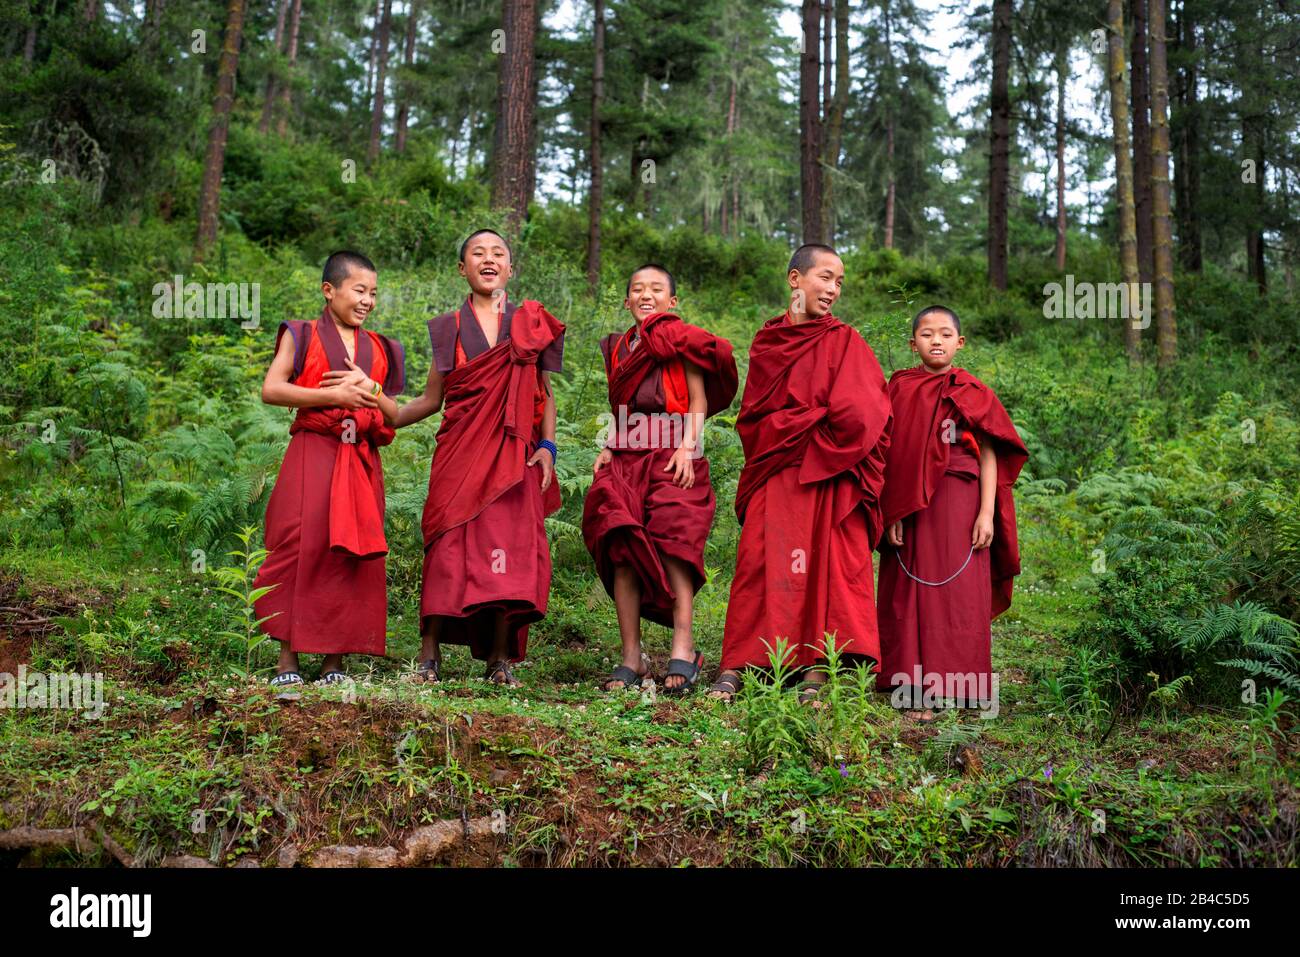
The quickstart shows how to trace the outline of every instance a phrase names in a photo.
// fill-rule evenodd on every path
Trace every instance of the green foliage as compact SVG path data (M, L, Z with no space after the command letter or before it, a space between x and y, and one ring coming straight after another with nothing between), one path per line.
M258 617L255 608L255 603L279 585L253 587L257 570L269 553L264 549L251 547L257 528L250 526L240 530L237 536L244 548L230 551L229 556L237 560L237 564L216 569L214 573L218 584L216 590L234 599L237 609L237 628L221 633L241 644L246 652L242 675L246 678L253 674L253 658L255 650L266 641L268 636L261 630L261 626L277 614Z

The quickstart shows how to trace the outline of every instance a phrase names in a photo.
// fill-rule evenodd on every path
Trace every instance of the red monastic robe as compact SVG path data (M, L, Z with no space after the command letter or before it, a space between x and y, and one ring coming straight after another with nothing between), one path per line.
M1012 486L1029 456L1006 411L992 390L969 372L956 368L937 375L922 366L896 372L888 385L894 416L892 443L888 451L883 506L885 525L902 520L904 545L897 549L882 542L877 608L883 657L877 687L934 688L937 695L971 707L991 697L991 619L1010 606L1013 580L1020 567ZM979 509L979 442L993 441L997 462L994 537L989 549L971 550L971 534Z
M856 331L829 314L794 325L786 313L767 322L756 335L751 348L749 370L737 424L746 457L736 496L736 511L743 525L724 633L722 667L767 666L778 639L788 642L788 664L809 667L824 659L825 637L829 633L843 652L879 659L879 643L872 594L872 550L882 530L879 502L891 419L884 378L873 352Z
M496 346L489 348L468 299L457 312L442 314L429 322L435 364L445 373L444 410L431 467L429 489L422 521L425 550L421 605L421 617L442 616L440 643L468 644L474 657L485 660L491 648L496 610L508 614L510 660L524 659L529 625L546 615L552 564L543 520L561 505L558 479L543 493L541 468L525 465L541 437L541 415L544 399L540 371L560 371L564 326L536 301L505 305Z
M694 460L695 481L691 489L674 485L672 472L664 470L684 437L690 403L683 360L703 369L708 405L705 418L729 407L736 393L738 376L730 342L665 312L643 320L640 345L633 350L629 344L636 327L621 335L613 333L600 341L608 378L610 404L616 425L607 444L614 456L596 475L584 503L583 535L605 589L612 597L615 567L625 565L635 568L641 583L641 617L671 627L674 596L663 560L667 555L691 566L695 592L705 583L704 548L717 504L703 453L704 434L700 435L699 457ZM617 422L635 419L625 433L617 428Z
M254 604L257 616L275 615L261 626L264 632L302 653L384 655L387 607L386 599L383 472L378 448L393 441L394 431L385 425L379 409L300 408L289 430L292 436L267 507L264 541L269 552L256 577L254 587L277 586ZM294 384L315 389L328 369L346 371L346 349L328 310L315 322L282 322L275 342L288 331L295 342ZM393 396L404 388L404 355L399 342L366 330L355 332L354 362Z

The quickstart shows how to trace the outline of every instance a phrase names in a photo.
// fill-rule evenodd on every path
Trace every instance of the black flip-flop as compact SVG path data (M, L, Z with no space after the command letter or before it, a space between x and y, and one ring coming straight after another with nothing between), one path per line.
M347 675L343 671L337 670L330 670L332 671L322 673L318 679L318 683L324 685L331 685L344 683L349 680Z
M692 660L671 658L665 675L664 695L679 696L687 694L694 688L704 663L704 658L699 652L695 652ZM666 685L666 678L676 676L683 678L683 683L674 688Z
M641 686L646 676L624 665L619 665L602 684L602 690L608 692L620 691ZM623 688L611 688L610 684L617 681L623 682Z
M280 701L295 701L301 698L301 688L305 683L297 671L290 671L277 674L268 681L269 687L281 689L275 698Z

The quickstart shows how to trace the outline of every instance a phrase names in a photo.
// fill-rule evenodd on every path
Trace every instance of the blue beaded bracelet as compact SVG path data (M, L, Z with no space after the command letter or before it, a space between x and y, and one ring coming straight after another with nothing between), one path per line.
M547 439L543 439L538 442L538 447L546 449L552 455L553 465L556 461L558 456L558 449L554 442Z

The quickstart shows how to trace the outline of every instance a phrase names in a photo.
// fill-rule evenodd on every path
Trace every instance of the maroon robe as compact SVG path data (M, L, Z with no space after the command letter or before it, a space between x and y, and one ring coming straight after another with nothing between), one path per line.
M436 367L447 372L444 382L445 407L431 466L429 489L422 521L425 550L421 604L421 617L442 616L440 643L467 644L475 658L486 660L492 645L495 612L506 611L508 618L508 655L513 662L524 659L529 625L546 615L552 564L543 520L561 506L558 479L543 493L541 467L525 465L541 437L542 371L560 371L564 326L535 301L505 305L496 346L489 348L468 299L458 312L440 315L429 323Z
M883 543L877 596L882 655L878 688L933 689L933 697L955 699L958 704L972 707L991 698L991 620L1010 605L1013 579L1020 569L1012 487L1028 454L1003 406L991 389L970 373L957 367L939 375L921 367L895 372L888 387L894 414L893 438L887 458L883 506L886 525L903 521L903 546L898 549ZM993 542L989 549L972 550L971 535L980 505L979 442L992 441L998 469Z
M751 348L749 371L737 424L746 456L736 495L736 511L743 525L724 633L722 667L767 666L779 638L789 646L787 664L808 668L825 658L825 635L831 634L842 652L879 659L879 643L872 594L872 549L882 530L879 503L891 419L884 378L873 351L856 331L829 314L794 325L786 314L768 321L756 335Z
M636 327L621 335L613 333L600 341L608 378L611 411L617 423L637 414L667 428L645 428L640 442L634 427L627 434L616 429L610 437L611 461L596 474L584 503L583 536L607 592L613 597L615 567L632 566L641 582L641 617L672 627L674 596L662 558L675 558L690 566L695 592L705 583L704 551L716 504L703 449L704 433L700 435L699 456L694 459L694 485L684 489L674 483L672 471L664 471L684 436L689 405L683 360L695 365L704 371L707 402L706 418L728 407L736 394L738 377L730 342L666 313L649 316L642 324L640 345L633 350L628 342Z
M261 626L264 633L287 643L295 653L384 655L387 616L384 528L384 482L378 447L389 444L395 435L378 409L300 408L289 430L292 436L267 507L264 540L269 553L259 569L253 587L276 586L254 603L257 617L273 616ZM276 341L288 331L296 342L292 382L306 388L317 388L326 370L346 371L346 352L334 322L325 311L317 322L283 322ZM395 396L404 387L403 354L397 341L360 329L355 338L355 363Z

